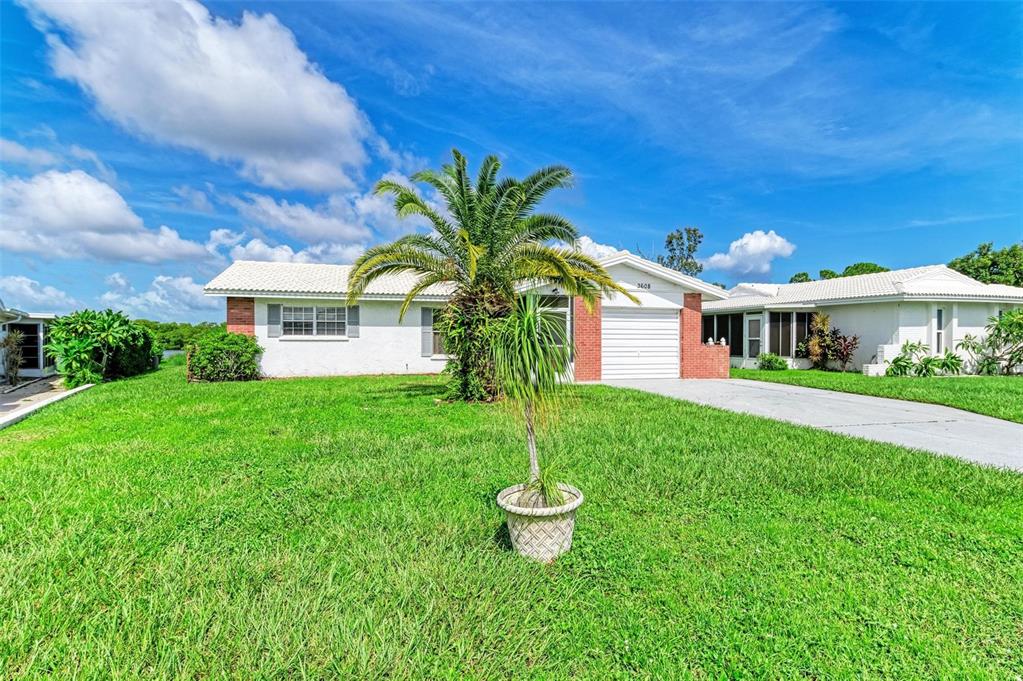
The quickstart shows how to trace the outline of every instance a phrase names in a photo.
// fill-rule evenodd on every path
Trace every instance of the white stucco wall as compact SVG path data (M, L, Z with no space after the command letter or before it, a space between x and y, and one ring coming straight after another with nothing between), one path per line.
M845 335L857 335L861 339L850 368L855 371L859 371L863 364L872 362L877 354L879 345L894 343L898 332L898 303L868 303L860 304L828 306L820 309L830 316L832 328L837 328Z
M343 301L282 299L255 299L255 337L264 349L261 364L264 375L276 377L307 376L438 373L445 367L446 357L421 357L421 305L413 303L402 322L398 321L399 301L360 302L360 337L346 339L285 336L270 338L267 334L267 306L273 303L292 306L344 306ZM427 307L441 307L438 303Z
M990 318L997 316L1000 307L1007 310L1014 306L983 303L956 303L956 327L954 335L956 342L962 340L965 335L981 336L985 335L985 328Z

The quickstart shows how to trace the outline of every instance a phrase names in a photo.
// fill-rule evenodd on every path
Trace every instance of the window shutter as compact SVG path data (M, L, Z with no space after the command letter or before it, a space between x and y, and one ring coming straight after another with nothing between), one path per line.
M346 335L350 338L358 338L360 334L359 306L350 306L347 308L346 329Z
M428 357L433 355L433 309L428 307L423 307L421 310L421 356Z
M279 337L282 335L281 314L282 305L278 304L269 304L267 307L267 321L268 337Z

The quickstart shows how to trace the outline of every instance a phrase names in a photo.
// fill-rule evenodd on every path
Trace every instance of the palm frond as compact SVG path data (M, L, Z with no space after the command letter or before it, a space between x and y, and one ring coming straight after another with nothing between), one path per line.
M458 269L451 260L440 258L417 246L405 243L400 240L396 242L371 248L356 261L349 275L347 300L349 304L355 304L370 283L380 277L391 273L410 272L426 275L442 273L452 281L458 280Z
M426 289L433 285L449 281L448 277L443 273L434 273L422 277L410 290L403 301L399 311L399 322L403 321L408 310L415 298Z
M374 193L378 195L387 194L393 194L396 214L402 219L414 215L421 215L430 221L434 229L444 238L449 240L453 238L456 232L453 226L426 202L415 189L398 182L384 179L375 184Z

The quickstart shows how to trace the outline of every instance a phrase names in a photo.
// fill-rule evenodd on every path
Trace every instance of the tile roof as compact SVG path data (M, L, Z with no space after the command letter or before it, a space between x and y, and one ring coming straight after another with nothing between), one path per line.
M344 295L347 291L347 282L352 266L344 265L249 261L240 260L233 263L204 287L204 292L210 294L233 292L332 295ZM366 290L366 296L403 296L407 294L419 278L410 272L382 276L371 283ZM448 296L451 290L450 285L438 284L424 289L423 296Z
M1010 299L1023 301L1023 288L1003 285L983 284L951 269L944 265L934 265L885 272L794 284L740 284L732 289L727 300L707 302L703 307L706 312L755 308L806 305L852 300L893 297L926 299L935 298L957 298L967 300L993 300Z

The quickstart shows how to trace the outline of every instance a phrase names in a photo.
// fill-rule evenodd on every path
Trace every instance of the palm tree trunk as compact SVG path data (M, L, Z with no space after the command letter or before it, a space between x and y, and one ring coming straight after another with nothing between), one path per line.
M537 454L532 401L527 399L524 407L527 439L530 461L530 483L536 482L540 476L540 471Z

